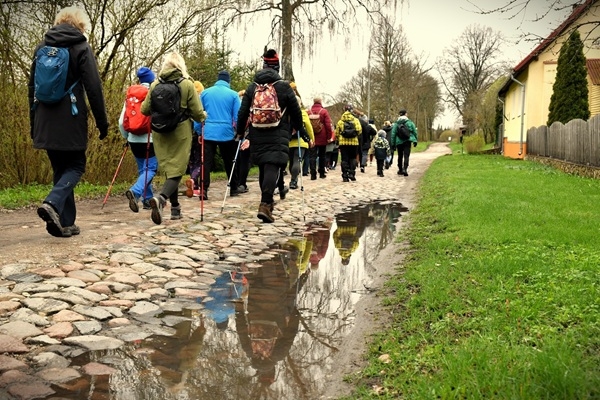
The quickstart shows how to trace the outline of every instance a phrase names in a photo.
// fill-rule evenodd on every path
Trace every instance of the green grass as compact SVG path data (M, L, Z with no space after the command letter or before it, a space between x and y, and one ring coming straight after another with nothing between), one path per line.
M377 336L369 351L369 367L353 378L358 390L351 398L422 399L600 399L600 212L600 181L572 176L532 162L505 159L500 156L450 156L437 159L423 178L418 207L409 213L410 226L404 234L410 238L411 249L399 272L387 283L391 294L385 301L385 306L394 316L392 326ZM390 363L378 360L381 355L390 356Z

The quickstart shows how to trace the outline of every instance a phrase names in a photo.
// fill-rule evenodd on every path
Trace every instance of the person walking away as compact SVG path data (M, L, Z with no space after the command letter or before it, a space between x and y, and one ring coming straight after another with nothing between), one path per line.
M341 166L343 182L356 181L355 175L356 171L358 150L359 150L359 137L362 133L361 125L358 119L352 114L353 107L350 103L344 106L344 112L337 123L335 132L341 156Z
M407 112L404 108L399 111L399 118L394 124L392 130L392 146L396 148L398 152L398 170L397 174L400 175L408 176L408 169L411 150L411 143L415 148L417 145L417 137L418 139L417 129L413 122L406 116Z
M391 152L389 144L386 138L386 133L383 129L378 132L377 138L373 142L373 149L377 167L377 175L383 178L384 161L389 157Z
M37 211L39 217L46 222L46 231L54 237L69 237L80 233L80 229L75 223L77 213L74 194L74 188L80 180L86 168L86 152L88 141L88 110L85 99L87 97L101 141L107 136L109 127L101 80L94 54L84 34L90 27L89 17L83 9L75 7L65 7L57 14L54 25L44 35L44 39L35 47L28 85L28 98L30 109L30 132L34 148L46 150L53 172L53 187ZM65 68L50 71L43 64L62 57ZM56 97L48 96L49 90L57 81L61 83Z
M190 198L194 196L200 196L199 183L199 177L201 173L202 153L202 137L203 125L201 122L193 121L193 127L191 151L188 167L188 172L190 175L190 179L186 180L186 196ZM198 96L199 96L205 88L201 82L196 80L194 83L194 87Z
M163 219L163 209L168 199L171 206L171 220L181 219L181 206L178 199L178 193L179 185L188 165L191 148L193 123L191 119L201 122L205 120L205 114L189 74L183 57L178 52L171 52L166 55L159 73L159 79L151 84L149 93L143 103L141 110L143 114L152 116L152 124L154 147L156 155L160 168L166 179L158 196L154 196L150 201L152 210L151 219L157 225L161 224ZM171 115L162 114L164 109L173 109L167 104L163 103L169 99L174 102L176 114Z
M249 174L251 167L251 162L249 146L250 146L250 141L247 137L249 131L247 126L244 135L244 139L240 145L240 149L238 154L238 158L236 162L235 167L237 170L239 182L238 183L238 189L241 193L245 193L249 191L247 183L247 178ZM242 90L238 92L238 97L240 98L240 102L246 90Z
M360 123L362 132L361 136L359 137L360 147L360 170L363 174L367 165L369 148L370 149L372 140L377 136L377 132L368 122L367 118L365 114L358 110L354 109L352 113L356 116Z
M150 119L139 112L141 104L147 95L150 85L155 79L155 73L147 67L140 67L136 73L139 84L130 86L127 91L126 100L119 118L119 129L122 135L126 140L135 158L138 170L138 177L136 181L125 193L129 203L129 208L136 213L140 210L138 203L141 198L143 209L151 209L150 200L153 196L152 181L157 171L158 166L152 141ZM124 123L129 130L125 130Z
M239 184L238 171L233 169L238 143L235 139L235 130L240 104L238 93L230 88L230 75L228 71L223 70L218 73L216 83L211 87L204 90L200 96L203 107L208 115L204 124L204 170L202 181L206 201L208 198L207 194L210 184L210 174L214 167L214 162L217 150L219 148L230 186L230 196L236 196L240 193Z
M390 156L386 160L384 164L384 168L387 169L391 166L393 162L394 152L394 146L393 148L391 140L392 130L392 125L390 121L386 120L383 124L382 128L386 133L386 139L390 145L391 147L391 152Z
M290 189L294 190L298 188L298 178L301 172L301 167L300 162L306 152L314 142L314 134L308 112L304 108L300 97L296 96L298 102L302 113L303 126L299 136L297 132L292 133L289 145L289 169L291 177L289 188ZM280 197L283 201L288 190L284 185L283 174L280 174L278 182L278 186Z
M258 210L257 217L266 223L274 223L273 210L273 194L277 185L280 169L288 164L290 135L293 129L302 129L302 116L300 107L293 91L288 82L284 81L278 73L280 67L278 55L274 49L268 49L263 55L263 69L257 72L254 77L254 81L248 87L243 96L238 116L237 137L241 139L244 135L245 128L249 118L251 123L249 127L250 149L253 163L259 167L259 182L261 190L261 200ZM276 103L281 113L264 113L256 107L258 100L268 98ZM264 90L264 94L257 97L254 92L258 89ZM271 120L270 126L261 126L263 121ZM274 98L266 95L272 93L271 88L276 92Z
M308 112L314 134L314 146L309 150L310 156L310 160L311 180L316 179L317 167L316 162L318 157L318 172L320 178L326 178L327 158L326 154L327 146L335 140L335 137L329 113L322 105L322 97L314 97L313 103Z

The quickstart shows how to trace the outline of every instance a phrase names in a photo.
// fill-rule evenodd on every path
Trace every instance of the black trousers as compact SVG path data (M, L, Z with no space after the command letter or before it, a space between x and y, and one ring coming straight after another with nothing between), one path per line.
M398 159L397 163L399 171L403 172L407 170L409 165L409 160L411 152L411 148L412 142L408 140L397 146L398 155Z
M80 180L86 168L86 155L84 150L78 151L69 151L47 150L47 154L49 158L53 171L53 187L43 202L52 205L60 217L60 222L63 227L68 227L74 225L76 218L76 208L74 194L74 188Z
M215 156L218 148L222 157L227 176L231 183L231 190L235 190L239 187L238 171L234 170L232 171L234 159L239 142L233 140L222 142L208 140L204 140L204 169L203 180L204 190L208 191L210 184L210 173L213 169Z

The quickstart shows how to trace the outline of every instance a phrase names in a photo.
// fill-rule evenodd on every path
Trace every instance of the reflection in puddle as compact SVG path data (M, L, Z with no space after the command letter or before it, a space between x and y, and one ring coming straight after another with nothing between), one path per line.
M257 266L253 264L241 264L233 271L224 271L218 275L204 298L198 298L196 303L182 303L181 310L174 307L159 318L147 318L146 324L171 322L174 330L129 343L126 347L112 351L87 353L79 363L95 361L110 365L117 370L108 381L90 381L78 390L53 387L62 398L128 399L314 399L321 395L332 367L333 355L340 350L340 344L353 327L356 305L376 268L373 263L379 252L394 239L395 224L404 208L396 202L377 202L342 212L328 225L309 224L304 235L272 248L273 257Z

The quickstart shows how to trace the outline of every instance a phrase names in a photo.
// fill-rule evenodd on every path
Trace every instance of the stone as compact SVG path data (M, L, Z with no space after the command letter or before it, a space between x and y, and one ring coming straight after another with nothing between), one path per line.
M15 359L15 358L3 355L0 354L0 373L10 370L24 370L28 368L28 365L22 361Z
M86 349L94 351L99 350L103 350L116 349L124 345L123 341L118 339L105 336L95 335L83 335L81 336L71 337L63 339L63 343L80 346Z
M82 367L83 372L88 375L94 376L101 375L111 375L118 371L113 368L103 364L95 362L90 362Z
M44 332L49 336L53 338L64 338L72 334L73 330L73 325L69 322L65 321L63 322L59 322L51 326L44 329Z
M21 321L13 321L0 325L0 334L9 335L19 339L22 339L33 336L41 335L43 332L34 325L30 323Z
M81 335L89 335L94 334L102 330L102 326L100 322L96 321L80 321L72 323L74 324L72 325L79 331Z
M27 346L19 339L8 335L0 334L0 353L23 353L29 350Z
M81 321L86 319L87 318L80 314L70 310L62 310L52 316L52 320L56 322L66 322Z
M80 377L81 375L78 371L72 368L46 368L36 373L36 377L37 376L46 381L53 383L58 383L67 382Z

